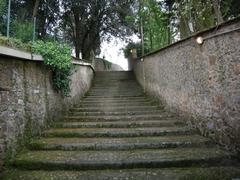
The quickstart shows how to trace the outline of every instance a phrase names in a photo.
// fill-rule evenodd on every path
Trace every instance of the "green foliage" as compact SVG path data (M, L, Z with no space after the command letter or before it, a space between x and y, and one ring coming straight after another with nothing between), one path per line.
M6 33L6 19L7 5L6 0L0 0L0 35L5 35Z
M137 53L137 57L141 57L142 55L141 43L135 43L132 42L128 43L128 45L124 48L123 49L124 54L125 58L127 58L131 55L131 51L132 49L136 49Z
M65 96L69 95L70 89L70 76L72 72L72 66L71 49L68 45L64 44L60 44L56 42L49 42L37 41L33 43L32 49L34 53L38 53L42 55L44 59L45 64L50 66L53 72L53 84L55 89L60 92Z
M11 31L13 35L16 39L20 39L22 42L26 43L32 41L33 37L33 24L32 22L22 21L24 22L15 20L14 22L13 20L12 27Z
M49 42L37 41L32 44L28 43L23 43L21 40L10 38L9 39L5 37L0 36L0 45L22 50L30 52L32 51L35 53L41 54L43 56L45 64L50 66L53 72L53 84L55 89L60 92L64 95L66 96L69 94L70 90L70 80L69 78L72 72L72 64L71 49L72 48L65 44L60 44L57 42Z
M171 40L171 33L169 25L170 21L169 18L168 13L166 9L162 8L160 3L156 0L143 0L141 3L140 9L138 14L139 18L139 22L141 21L142 23L144 35L144 44L145 54L149 52L163 47L169 44Z
M13 48L18 49L25 51L29 51L30 53L31 49L31 44L24 43L20 40L12 38L8 38L1 36L0 37L0 45L1 45Z
M64 0L66 1L62 1L62 5L63 15L60 23L63 32L63 36L75 46L76 57L79 58L81 53L83 59L88 60L90 59L90 53L92 50L95 54L99 54L100 45L102 40L108 40L111 36L123 38L133 33L133 29L132 26L135 19L132 19L131 17L133 13L133 6L136 1L130 0L103 0L99 1L93 0L82 0L77 2L69 0Z
M0 16L2 16L3 15L6 4L6 1L4 0L0 0Z

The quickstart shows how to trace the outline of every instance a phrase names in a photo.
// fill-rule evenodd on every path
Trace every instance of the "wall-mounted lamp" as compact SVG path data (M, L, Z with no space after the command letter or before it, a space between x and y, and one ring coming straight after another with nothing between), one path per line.
M198 38L197 36L196 42L200 45L202 45L204 41L203 37L199 36Z

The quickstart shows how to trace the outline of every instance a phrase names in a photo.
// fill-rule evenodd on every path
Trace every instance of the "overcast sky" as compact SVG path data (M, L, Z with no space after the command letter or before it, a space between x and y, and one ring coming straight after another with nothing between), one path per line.
M127 60L124 56L124 54L122 50L121 49L125 47L128 44L123 41L119 39L113 37L113 40L110 42L106 42L108 41L103 42L101 46L101 53L100 57L103 58L101 57L105 56L105 59L110 61L121 66L124 70L128 70L128 64ZM135 36L132 37L132 38L134 42L139 41L139 39Z

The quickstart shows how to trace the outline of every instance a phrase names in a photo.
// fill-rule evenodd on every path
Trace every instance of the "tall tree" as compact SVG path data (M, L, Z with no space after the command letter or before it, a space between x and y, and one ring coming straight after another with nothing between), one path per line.
M161 47L165 46L170 43L169 42L171 38L169 17L169 13L167 9L166 4L163 4L156 0L142 0L140 5L142 6L138 14L139 18L138 19L142 21L143 28L144 32L144 47L145 52L148 52L152 50L157 49Z
M37 24L37 35L39 39L44 39L56 35L56 30L59 30L58 23L60 20L60 0L41 0L39 6L38 5Z
M102 39L107 37L110 34L117 37L121 37L129 33L131 30L129 27L130 23L126 19L127 16L131 15L131 5L134 1L130 0L74 0L68 0L62 2L64 12L62 18L62 26L64 34L69 40L73 42L74 48L75 46L76 57L80 57L80 53L82 54L82 58L89 59L90 53L92 49L95 53L100 47L100 44Z

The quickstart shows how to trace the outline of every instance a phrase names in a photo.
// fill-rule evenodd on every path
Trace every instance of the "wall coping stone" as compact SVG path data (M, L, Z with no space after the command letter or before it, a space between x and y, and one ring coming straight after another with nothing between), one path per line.
M0 46L0 55L12 57L17 58L23 60L41 61L43 61L43 59L41 55L34 54L27 52L19 50L4 46Z
M35 54L28 52L27 52L20 50L0 45L0 56L6 56L16 58L20 60L32 61L39 62L43 62L43 57L41 55ZM94 72L95 72L94 67L89 63L85 63L87 62L74 60L73 61L72 63L75 65L86 66L90 67L93 71Z
M75 65L86 66L90 67L93 71L94 73L95 71L95 70L91 63L87 63L83 61L81 61L73 60L73 64Z
M146 54L140 57L139 57L135 59L140 60L144 58L155 54L169 48L177 45L188 40L194 39L199 36L203 36L208 33L216 31L215 32L217 37L217 30L223 27L240 22L240 17L238 17L233 19L222 23L216 26L214 26L210 28L196 33L190 36L175 42L164 47L153 51ZM214 37L214 35L210 37L206 37L205 39L208 39ZM228 33L228 32L220 32L223 34ZM239 28L238 28L234 30L240 30ZM228 31L230 32L232 31Z

